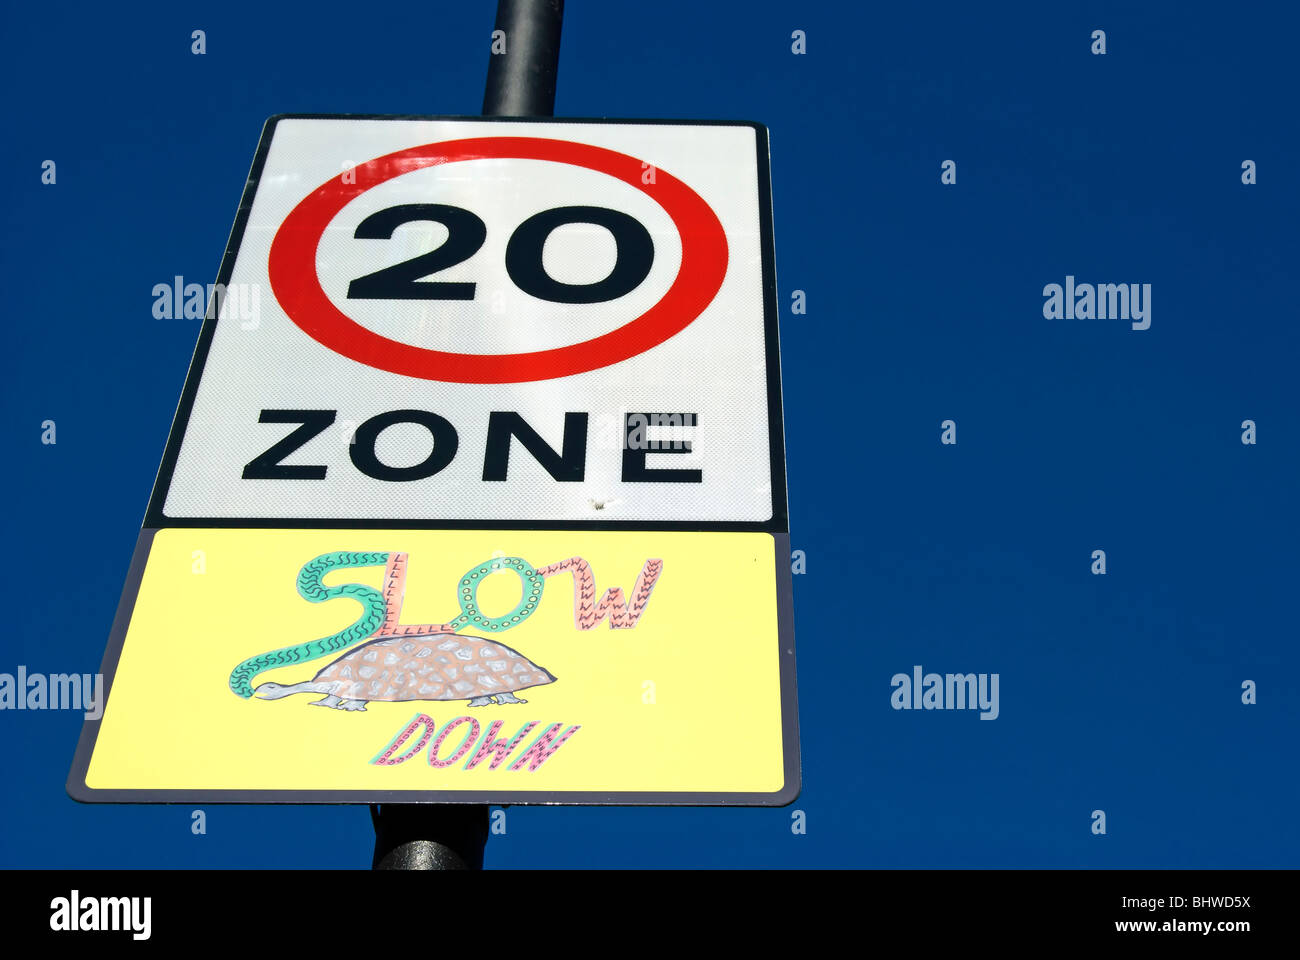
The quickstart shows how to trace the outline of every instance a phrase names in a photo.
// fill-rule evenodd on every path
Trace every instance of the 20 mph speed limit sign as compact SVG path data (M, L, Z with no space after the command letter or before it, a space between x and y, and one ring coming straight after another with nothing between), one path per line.
M181 401L104 664L110 692L102 719L87 721L68 789L82 800L429 800L479 802L787 803L799 792L790 582L766 129L756 124L284 116L268 121Z

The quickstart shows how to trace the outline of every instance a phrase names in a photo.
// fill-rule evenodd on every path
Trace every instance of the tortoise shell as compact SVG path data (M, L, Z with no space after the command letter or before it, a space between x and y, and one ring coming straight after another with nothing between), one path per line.
M481 638L450 633L439 633L426 637L396 636L368 642L329 664L312 678L318 689L346 700L397 702L413 700L459 700L515 691L552 682L557 678L508 646Z

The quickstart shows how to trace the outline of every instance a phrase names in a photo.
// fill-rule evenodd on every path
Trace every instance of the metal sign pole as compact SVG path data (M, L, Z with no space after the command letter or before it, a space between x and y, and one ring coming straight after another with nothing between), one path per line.
M499 0L482 112L486 116L553 116L564 0ZM489 807L481 805L457 805L384 804L370 806L376 837L373 870L476 870L482 867L489 830Z
M486 116L553 116L564 0L499 0L482 112Z
M376 837L372 868L377 870L481 870L488 836L489 807L481 805L457 805L384 804L370 806Z

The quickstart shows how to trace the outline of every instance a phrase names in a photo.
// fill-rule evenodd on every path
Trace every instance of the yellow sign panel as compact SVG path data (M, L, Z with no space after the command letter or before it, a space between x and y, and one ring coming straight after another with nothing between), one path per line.
M776 542L770 533L737 532L173 529L159 530L152 539L115 666L110 648L111 690L88 760L80 760L69 787L78 799L165 798L170 791L221 798L336 799L394 791L391 799L541 802L618 794L624 803L743 795L752 802L789 802L798 786L785 767L783 743L794 721L783 715Z

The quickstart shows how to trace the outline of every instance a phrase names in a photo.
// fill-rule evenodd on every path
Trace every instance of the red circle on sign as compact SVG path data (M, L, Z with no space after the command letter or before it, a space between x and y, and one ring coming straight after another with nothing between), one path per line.
M506 383L544 380L590 371L636 356L667 340L693 322L718 293L727 269L728 250L724 231L714 211L694 190L662 170L655 170L655 184L640 182L647 165L634 157L592 145L529 137L487 137L428 144L392 153L356 166L346 184L342 176L332 178L301 201L280 226L270 249L268 268L272 291L290 319L313 339L334 352L371 367L412 377L457 383ZM559 348L517 354L469 354L437 351L397 341L369 330L339 310L322 290L316 267L317 249L327 226L348 203L366 191L400 175L435 165L479 159L532 159L575 165L614 177L646 193L668 213L681 237L681 263L675 281L661 299L639 317L599 337Z

